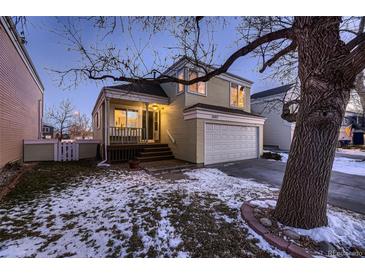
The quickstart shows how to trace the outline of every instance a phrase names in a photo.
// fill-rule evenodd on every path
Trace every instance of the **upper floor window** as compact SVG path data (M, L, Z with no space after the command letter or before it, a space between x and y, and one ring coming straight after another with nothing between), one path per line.
M198 72L190 69L181 69L181 70L177 72L177 78L179 79L192 80L198 77L199 76ZM198 94L202 95L206 95L206 83L204 82L199 82L188 86L188 90L189 92ZM177 93L183 93L185 90L185 85L178 83L177 86Z
M196 93L201 95L205 95L206 93L206 83L204 82L200 82L190 85L189 86L189 92ZM199 76L197 71L191 70L189 70L189 80L192 80L198 77Z
M180 69L182 70L178 71L177 76L178 79L182 79L183 81L185 79L184 70L185 69ZM178 83L178 87L177 92L180 93L184 92L184 90L185 86L182 84Z
M244 91L244 87L237 84L231 83L230 88L230 104L232 107L243 108L244 108L244 102L245 100L244 95L245 97Z

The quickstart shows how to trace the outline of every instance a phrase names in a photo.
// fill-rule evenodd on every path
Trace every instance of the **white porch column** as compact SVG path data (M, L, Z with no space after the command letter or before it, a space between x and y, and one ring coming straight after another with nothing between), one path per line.
M110 123L110 112L109 114L110 108L110 99L108 98L104 99L106 100L105 111L106 109L106 131L107 145L110 145L110 129L109 131Z
M105 98L104 101L104 123L103 121L104 127L104 160L107 160L108 158L107 152L107 148L109 144L110 140L109 135L109 98Z
M146 142L148 142L148 128L149 130L148 125L148 121L149 113L148 111L149 103L145 103L145 107L146 111L145 118L146 121L145 126L146 126L145 131Z

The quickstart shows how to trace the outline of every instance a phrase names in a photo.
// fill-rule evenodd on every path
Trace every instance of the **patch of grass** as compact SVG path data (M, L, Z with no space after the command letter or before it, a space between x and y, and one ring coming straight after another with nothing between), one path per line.
M248 231L240 226L240 219L237 211L230 208L222 201L215 196L207 193L189 196L190 204L187 205L182 202L188 196L177 193L170 195L169 203L172 208L171 222L181 235L184 244L176 249L182 249L187 251L194 257L271 257L271 254L262 250L256 245L256 241L252 239L248 239ZM232 222L227 222L227 217L233 220Z
M85 161L79 161L77 162L41 162L32 169L28 171L21 177L18 185L5 197L4 202L7 203L13 203L17 204L20 202L34 200L40 195L48 194L51 190L56 191L61 191L70 185L75 184L77 178L89 175L96 175L104 171L97 168L95 162Z
M128 253L127 257L133 257L133 253L138 251L143 248L143 243L138 233L139 228L138 225L134 224L132 228L132 235L129 240L129 246L127 250Z

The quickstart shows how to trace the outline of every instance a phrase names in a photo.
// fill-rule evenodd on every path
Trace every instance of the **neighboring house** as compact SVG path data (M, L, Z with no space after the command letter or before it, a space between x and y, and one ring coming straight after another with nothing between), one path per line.
M54 137L54 127L46 124L43 124L42 127L42 138L45 139L53 139Z
M43 94L44 88L31 60L23 44L23 40L19 36L15 29L10 17L0 17L0 168L9 162L13 162L22 158L23 144L23 139L40 139L42 132L43 100Z
M294 133L295 123L291 123L281 118L283 101L289 101L297 96L297 92L295 88L294 84L289 84L256 93L251 96L251 104L252 112L263 116L267 118L264 127L264 146L273 146L283 150L289 150ZM350 101L346 109L345 117L340 131L339 140L351 140L352 136L346 134L345 128L352 124L355 125L354 121L363 121L363 112L357 93L353 91L351 94Z
M105 87L101 91L92 112L94 139L103 140L102 153L105 159L105 150L109 161L118 160L127 160L136 157L141 160L153 160L175 158L195 163L209 164L255 158L259 157L263 149L263 131L264 117L252 114L250 110L250 89L253 82L229 73L224 73L213 78L208 81L188 86L174 83L156 84L129 84ZM188 58L182 58L171 66L165 73L170 75L188 79L196 78L200 71L192 65ZM202 63L200 65L208 66Z

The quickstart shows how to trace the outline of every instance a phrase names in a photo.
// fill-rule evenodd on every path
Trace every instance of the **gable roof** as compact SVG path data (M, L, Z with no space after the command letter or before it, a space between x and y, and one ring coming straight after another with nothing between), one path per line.
M128 84L118 85L112 86L108 86L104 88L108 88L123 91L139 93L147 95L159 96L161 97L168 98L168 97L162 88L159 84L153 84L132 83Z
M250 113L240 109L236 109L225 107L213 105L205 104L201 103L197 103L184 109L184 112L195 108L200 108L204 109L217 111L222 112L237 114L249 116L258 117L263 118L263 116L258 115Z
M180 63L185 62L189 62L192 64L196 63L194 62L196 61L187 56L182 56L179 60L174 63L162 73L165 74L174 69L174 67L179 65ZM250 83L248 84L253 84L253 81L247 79L229 72L224 72L226 73L222 73L238 79ZM206 67L213 70L217 69L217 67L213 66L203 62L199 61L199 65Z
M285 93L291 89L294 84L292 83L293 84L289 84L266 90L256 93L251 95L251 99L256 99L271 96L280 94Z

